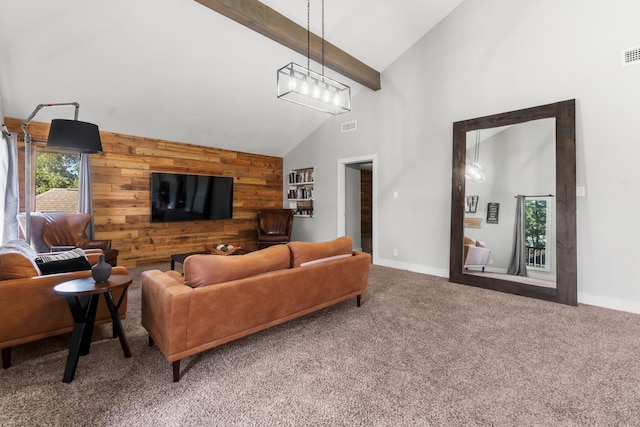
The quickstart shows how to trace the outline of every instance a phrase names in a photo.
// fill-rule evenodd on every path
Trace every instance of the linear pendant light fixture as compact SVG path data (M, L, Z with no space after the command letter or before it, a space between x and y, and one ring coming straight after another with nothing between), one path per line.
M330 78L324 76L324 0L322 0L322 74L310 70L310 0L307 0L307 68L292 62L279 69L277 73L277 97L281 99L335 115L351 111L351 91L350 87Z

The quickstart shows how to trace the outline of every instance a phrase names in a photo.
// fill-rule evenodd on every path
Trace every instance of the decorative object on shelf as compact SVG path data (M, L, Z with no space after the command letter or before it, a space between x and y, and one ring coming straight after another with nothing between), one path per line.
M294 216L303 217L313 217L314 183L314 168L304 168L293 170L288 174L287 181L289 188L287 196L289 203L289 208L294 210Z
M467 163L465 169L465 177L471 180L471 181L480 183L485 181L486 178L484 169L482 167L478 162L479 158L480 134L479 128L476 132L476 140L474 157L474 161L471 163Z
M213 254L220 255L231 255L241 248L240 247L236 247L230 244L221 244L213 243L213 244L205 246L205 249L209 252Z
M487 206L487 221L486 219L487 224L498 224L499 218L499 208L500 204L498 203L494 203L490 202Z
M292 62L279 69L277 73L277 98L335 115L351 111L351 92L350 87L325 76L324 54L325 50L324 23L324 0L322 0L322 33L321 37L322 47L321 61L322 69L321 75L310 70L310 47L311 43L310 20L310 0L307 0L307 64L306 68Z
M475 195L476 196L472 195L471 196L467 196L465 200L465 213L476 213L478 204L479 196Z
M480 218L465 218L464 221L464 228L481 228L482 219Z
M98 283L104 282L108 280L111 275L112 266L105 261L105 255L100 253L98 263L94 265L91 269L91 274L94 280Z
M25 195L24 199L25 217L25 238L28 244L31 240L31 216L32 185L31 181L32 175L32 152L31 147L32 139L28 126L38 112L43 108L65 106L75 106L74 120L52 119L47 142L47 148L53 148L57 150L89 154L90 153L102 153L102 148L98 126L90 123L78 121L79 103L73 102L71 103L39 104L31 114L21 126L24 133L25 151Z

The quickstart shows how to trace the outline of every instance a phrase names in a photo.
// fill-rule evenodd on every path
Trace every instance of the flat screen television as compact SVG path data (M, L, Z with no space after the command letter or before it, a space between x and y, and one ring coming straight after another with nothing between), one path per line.
M233 178L229 177L165 173L151 173L151 222L191 221L228 219L232 219L233 191Z

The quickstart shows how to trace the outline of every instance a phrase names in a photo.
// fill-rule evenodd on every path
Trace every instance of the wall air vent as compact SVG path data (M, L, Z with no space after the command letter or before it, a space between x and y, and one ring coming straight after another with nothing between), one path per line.
M357 129L357 121L353 120L355 121L353 121L342 123L341 129L342 133L353 131Z
M626 66L634 64L640 64L640 46L630 48L622 51L622 66Z

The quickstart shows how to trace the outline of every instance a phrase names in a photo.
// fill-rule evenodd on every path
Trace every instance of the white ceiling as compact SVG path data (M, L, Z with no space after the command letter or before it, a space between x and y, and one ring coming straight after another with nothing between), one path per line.
M6 116L25 119L39 103L80 102L80 120L97 123L101 130L282 157L331 116L277 99L275 93L277 69L292 61L306 65L306 58L191 0L0 0L2 19L0 26L0 95ZM325 0L325 35L327 40L381 72L458 5L463 0ZM307 2L303 0L262 0L269 6L306 28ZM72 118L73 110L61 108L40 110L34 121L47 121L55 117ZM311 31L321 33L321 0L311 0ZM354 95L366 88L328 70L326 74L350 86ZM311 68L319 72L320 66L312 63Z

